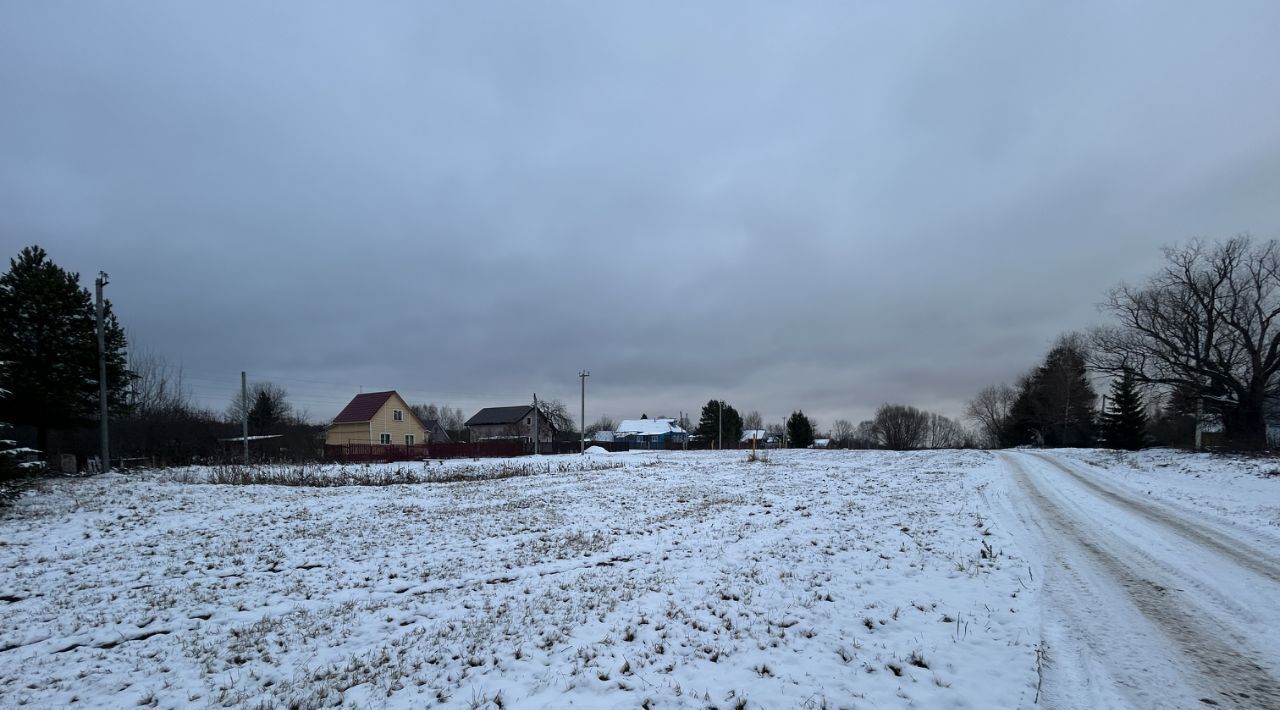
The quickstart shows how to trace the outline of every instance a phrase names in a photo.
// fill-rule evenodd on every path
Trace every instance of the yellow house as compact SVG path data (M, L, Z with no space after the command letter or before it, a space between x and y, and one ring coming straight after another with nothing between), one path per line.
M335 417L327 432L326 445L371 444L415 445L428 443L428 430L399 395L394 391L359 394Z

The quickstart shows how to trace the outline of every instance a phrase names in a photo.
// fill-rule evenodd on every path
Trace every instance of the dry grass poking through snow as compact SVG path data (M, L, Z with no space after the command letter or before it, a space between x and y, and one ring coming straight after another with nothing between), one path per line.
M606 460L562 458L535 462L513 461L499 461L495 463L424 462L415 464L357 464L320 466L308 465L229 465L200 468L181 469L173 473L172 480L184 483L204 483L222 485L270 485L308 487L379 486L499 480L540 474L600 471L621 468L624 463Z
M0 618L0 706L95 705L323 707L341 703L370 707L475 706L501 707L616 706L1013 707L1034 697L1036 624L1034 585L1008 536L990 523L985 497L993 484L993 461L985 453L775 452L770 463L748 463L737 453L671 453L523 462L279 471L197 470L61 482L23 500L0 521Z

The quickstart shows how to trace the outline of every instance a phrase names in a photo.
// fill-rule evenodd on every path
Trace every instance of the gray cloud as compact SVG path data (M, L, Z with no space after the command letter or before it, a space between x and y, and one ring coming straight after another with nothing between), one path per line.
M71 269L112 272L110 294L136 341L185 364L197 395L218 407L242 370L281 382L317 418L331 416L356 387L395 387L413 399L445 400L470 408L538 394L573 400L580 366L592 369L590 417L686 412L717 396L776 420L797 407L829 421L866 416L881 401L908 402L955 414L974 390L1032 366L1056 333L1096 322L1094 305L1115 281L1139 279L1159 262L1158 246L1197 235L1280 234L1280 98L1273 81L1280 49L1271 36L1280 14L1274 3L1236 3L1229 10L1147 4L813 5L616 6L588 4L380 5L375 9L276 4L82 6L39 3L0 8L0 240L8 253L36 241Z

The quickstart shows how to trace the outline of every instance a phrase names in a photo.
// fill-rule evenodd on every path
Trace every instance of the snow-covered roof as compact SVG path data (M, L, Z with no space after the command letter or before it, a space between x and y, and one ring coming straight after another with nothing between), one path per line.
M282 434L275 434L273 435L255 435L249 436L247 440L251 442L255 441L273 439L284 437ZM245 437L234 437L221 439L219 440L223 442L245 442Z
M770 436L766 430L754 429L756 430L744 430L740 442L749 442L753 439L760 441L764 441L768 440Z
M658 435L670 433L686 433L684 429L676 424L676 420L667 418L657 419L624 420L617 426L615 433L622 436L633 435Z

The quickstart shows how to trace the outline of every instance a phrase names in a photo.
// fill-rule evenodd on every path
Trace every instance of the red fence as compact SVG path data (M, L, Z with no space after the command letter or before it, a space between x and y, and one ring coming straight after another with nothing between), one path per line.
M454 442L429 444L429 458L468 458L513 457L531 453L531 444L522 440L493 440L477 442Z
M327 460L349 463L382 463L402 461L415 461L429 459L514 457L531 453L531 446L523 440L494 440L470 443L456 442L410 445L393 445L358 443L325 446L325 456Z
M325 459L348 463L366 463L420 460L428 457L428 446L424 444L412 445L369 444L353 443L345 445L325 445Z

